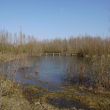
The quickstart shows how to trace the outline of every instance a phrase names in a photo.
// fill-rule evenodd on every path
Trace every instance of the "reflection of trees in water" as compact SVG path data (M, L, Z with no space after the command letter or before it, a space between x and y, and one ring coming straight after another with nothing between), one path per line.
M4 63L0 66L0 71L1 73L6 75L9 79L14 80L15 80L16 73L19 67L19 60L14 60L16 61L12 61Z
M21 79L33 79L33 80L38 78L38 73L39 75L38 71L37 73L38 69L37 70L36 72L36 67L34 70L32 67L21 67L23 68L19 68L18 71L18 75L19 75Z
M71 64L70 62L67 68L67 80L71 83L82 84L87 82L90 76L87 74L89 74L88 70L89 72L89 66L88 62L81 60L79 61L74 61L76 62L72 61Z
M36 78L38 74L38 70L37 72L38 68L33 70L32 67L32 60L28 58L24 58L22 59L16 59L16 60L4 63L0 66L0 72L4 74L6 74L7 77L12 80L15 81L19 74L21 77L22 78L31 78L32 80L32 76L34 78Z
M26 58L23 59L20 63L21 67L30 67L32 62L33 61L29 60L30 59L26 57Z
M71 83L75 84L75 83L88 86L92 86L94 88L102 87L105 88L110 88L110 58L104 57L106 56L102 56L100 57L92 58L89 62L83 61L76 63L78 62L74 63L70 63L68 66L67 73L67 82L68 80L70 84Z

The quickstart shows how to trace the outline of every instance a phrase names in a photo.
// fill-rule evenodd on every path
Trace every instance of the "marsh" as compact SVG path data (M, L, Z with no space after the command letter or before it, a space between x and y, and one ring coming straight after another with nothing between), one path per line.
M82 77L83 77L83 83L87 85L91 83L92 83L92 76L90 76L90 71L89 71L91 66L88 60L86 59L80 58L80 59L75 56L72 57L68 56L43 56L41 57L30 57L20 60L16 60L8 62L1 64L1 73L5 73L8 77L8 78L13 79L17 82L21 83L22 84L37 85L37 86L45 88L51 90L59 90L63 88L65 86L73 84L79 84L81 79L79 78ZM85 69L83 70L84 72L83 76L80 76L81 68L83 68L83 66L86 67L86 71Z

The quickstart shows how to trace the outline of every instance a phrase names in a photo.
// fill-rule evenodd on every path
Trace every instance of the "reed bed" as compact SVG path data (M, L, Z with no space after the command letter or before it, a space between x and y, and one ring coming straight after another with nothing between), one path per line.
M98 36L82 36L70 37L67 39L63 39L45 40L39 40L35 37L31 36L27 36L22 32L19 33L14 35L9 33L10 32L2 31L0 33L0 53L3 54L20 54L26 54L30 56L39 56L44 53L61 53L61 55L67 55L65 54L71 55L75 53L77 56L82 57L86 57L99 56L103 55L108 56L110 57L110 39L109 37L105 38Z
M25 58L28 56L39 56L44 53L60 53L63 55L68 53L70 55L74 53L79 57L77 58L85 58L89 61L90 65L90 69L83 63L78 66L75 71L78 72L79 76L79 84L80 86L78 88L73 86L70 88L68 87L66 91L62 94L63 93L50 93L46 91L42 92L47 94L40 96L42 97L33 97L33 94L40 93L42 90L36 87L32 87L25 89L18 85L20 84L15 84L14 80L11 81L4 77L0 77L0 110L35 110L40 109L38 110L43 110L45 105L49 107L51 105L48 102L49 99L56 99L62 98L66 100L70 99L79 103L79 102L86 105L90 108L92 108L98 110L110 110L110 57L110 38L105 38L90 36L83 36L73 37L66 39L58 39L50 40L38 41L35 37L31 36L27 36L23 33L21 31L18 35L13 35L5 31L1 31L0 34L0 62L4 62L12 60L17 59ZM91 81L90 83L85 86L84 81L86 77L84 76L89 75L91 76L89 80ZM21 65L24 66L28 66L30 65L25 62ZM19 62L18 61L16 65L15 63L15 69L16 71L16 66ZM55 110L59 110L60 109L54 107ZM87 94L85 95L81 95L81 93ZM71 68L70 72L73 72ZM13 71L12 74L16 74ZM39 106L41 108L36 108Z

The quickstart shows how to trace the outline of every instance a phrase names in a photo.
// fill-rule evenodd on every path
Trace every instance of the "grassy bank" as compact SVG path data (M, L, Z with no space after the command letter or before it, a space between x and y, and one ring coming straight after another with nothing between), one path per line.
M90 91L82 86L83 87L71 86L73 87L68 87L62 92L50 92L37 87L31 86L26 86L24 87L9 80L2 76L0 78L0 110L62 110L72 109L73 108L77 110L80 108L84 109L85 110L109 110L110 108L110 92L99 93L98 91L94 92L95 91Z
M7 62L13 60L20 59L24 58L29 56L26 54L21 53L23 54L15 54L9 53L1 54L0 52L0 62Z
M0 78L0 110L27 110L25 109L29 110L30 109L29 102L23 97L22 92L22 91L19 85L18 85L13 82L12 82L4 77L2 75Z

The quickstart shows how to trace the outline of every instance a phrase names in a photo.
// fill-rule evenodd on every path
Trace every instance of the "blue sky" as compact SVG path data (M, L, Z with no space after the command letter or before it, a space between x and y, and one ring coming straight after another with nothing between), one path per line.
M52 39L58 37L63 38L71 36L83 35L87 34L92 35L98 35L105 36L110 35L110 0L0 0L0 30L4 29L9 31L10 32L14 33L19 32L21 28L24 33L29 34L36 36L40 39Z

